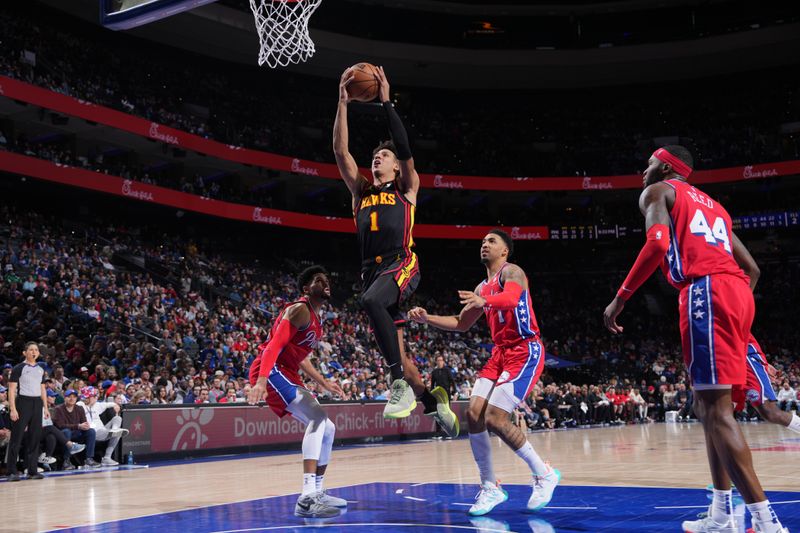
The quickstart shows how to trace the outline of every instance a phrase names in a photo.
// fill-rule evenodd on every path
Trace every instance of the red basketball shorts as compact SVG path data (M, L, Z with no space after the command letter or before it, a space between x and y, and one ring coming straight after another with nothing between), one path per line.
M749 287L741 278L724 273L697 278L681 290L679 301L681 338L685 364L688 368L691 381L693 386L714 385L744 385L746 380L746 360L747 344L755 311L753 296Z
M768 363L762 349L752 335L748 338L746 360L746 380L744 386L734 386L732 396L737 411L745 410L747 400L754 406L762 405L765 401L777 401L777 396L772 385L768 370Z
M508 389L512 396L517 399L517 403L525 398L539 378L544 368L545 352L542 342L537 339L530 339L512 346L506 347L494 346L491 357L480 371L477 377L487 379L496 383L496 387Z

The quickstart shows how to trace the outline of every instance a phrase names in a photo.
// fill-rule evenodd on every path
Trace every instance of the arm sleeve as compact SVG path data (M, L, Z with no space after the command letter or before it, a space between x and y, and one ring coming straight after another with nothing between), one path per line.
M17 364L19 365L14 366L10 375L9 379L9 383L13 382L18 384L21 377L21 375L23 366L21 364Z
M289 343L291 339L298 330L288 319L282 319L271 338L262 352L259 358L259 362L258 377L268 377L279 355L282 351Z
M626 302L633 294L650 276L662 261L668 250L670 238L667 226L662 224L654 224L647 232L647 239L627 277L618 291L616 295Z
M503 291L498 294L491 295L484 298L486 301L487 306L496 309L511 309L516 307L518 303L523 290L521 286L515 282L510 281L505 283Z
M405 128L399 116L392 103L387 101L382 103L386 112L389 124L389 129L392 140L397 150L397 155L399 159L404 161L412 158L408 136Z

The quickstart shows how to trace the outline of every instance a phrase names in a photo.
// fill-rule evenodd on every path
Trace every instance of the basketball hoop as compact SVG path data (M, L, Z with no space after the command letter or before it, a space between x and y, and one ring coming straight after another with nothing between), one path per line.
M323 0L249 0L250 6L255 18L256 29L259 35L260 47L258 62L259 66L265 63L270 67L287 66L291 63L296 64L308 60L315 52L314 44L309 35L308 23L311 16Z

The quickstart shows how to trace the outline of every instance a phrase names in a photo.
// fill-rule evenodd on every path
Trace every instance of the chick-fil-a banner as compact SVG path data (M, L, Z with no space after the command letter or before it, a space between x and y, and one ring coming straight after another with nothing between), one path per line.
M0 152L0 170L39 179L125 197L130 199L162 205L224 218L307 230L349 233L355 233L354 220L350 218L323 216L266 208L211 199L175 190L52 162L24 155L8 152ZM414 231L415 238L464 239L481 239L493 226L444 225L417 224ZM518 240L545 240L549 238L548 226L516 226L502 228Z
M340 179L337 167L333 164L310 161L221 143L108 108L0 75L0 95L126 131L171 145L222 159L265 168L331 179ZM421 186L425 188L506 191L582 190L593 191L639 188L642 184L640 175L599 176L593 177L496 177L431 174L420 174ZM693 173L692 182L698 184L733 181L795 174L800 173L800 161L789 161L710 170L701 170ZM369 175L369 169L360 169L365 175Z
M123 427L131 432L122 441L123 456L131 451L136 455L143 455L270 445L290 445L302 442L305 431L304 425L289 415L280 419L269 408L238 404L234 406L215 406L205 404L154 408L136 406L126 407L123 413ZM336 439L351 439L407 436L433 433L436 429L433 418L423 414L421 409L417 409L408 417L398 420L388 420L383 417L384 403L335 403L322 405L326 414L336 426ZM452 402L451 406L464 427L468 402Z

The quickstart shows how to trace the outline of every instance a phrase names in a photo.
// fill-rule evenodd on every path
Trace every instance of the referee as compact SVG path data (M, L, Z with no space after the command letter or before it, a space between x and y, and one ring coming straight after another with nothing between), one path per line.
M19 481L20 477L17 471L17 460L21 443L27 428L28 434L26 440L28 444L27 457L28 479L44 479L42 475L38 473L37 464L42 427L42 417L49 418L49 412L43 409L46 404L46 389L44 383L44 369L35 363L40 354L38 344L34 342L26 342L24 351L25 361L13 367L9 380L9 397L11 424L11 433L7 459L8 481Z

